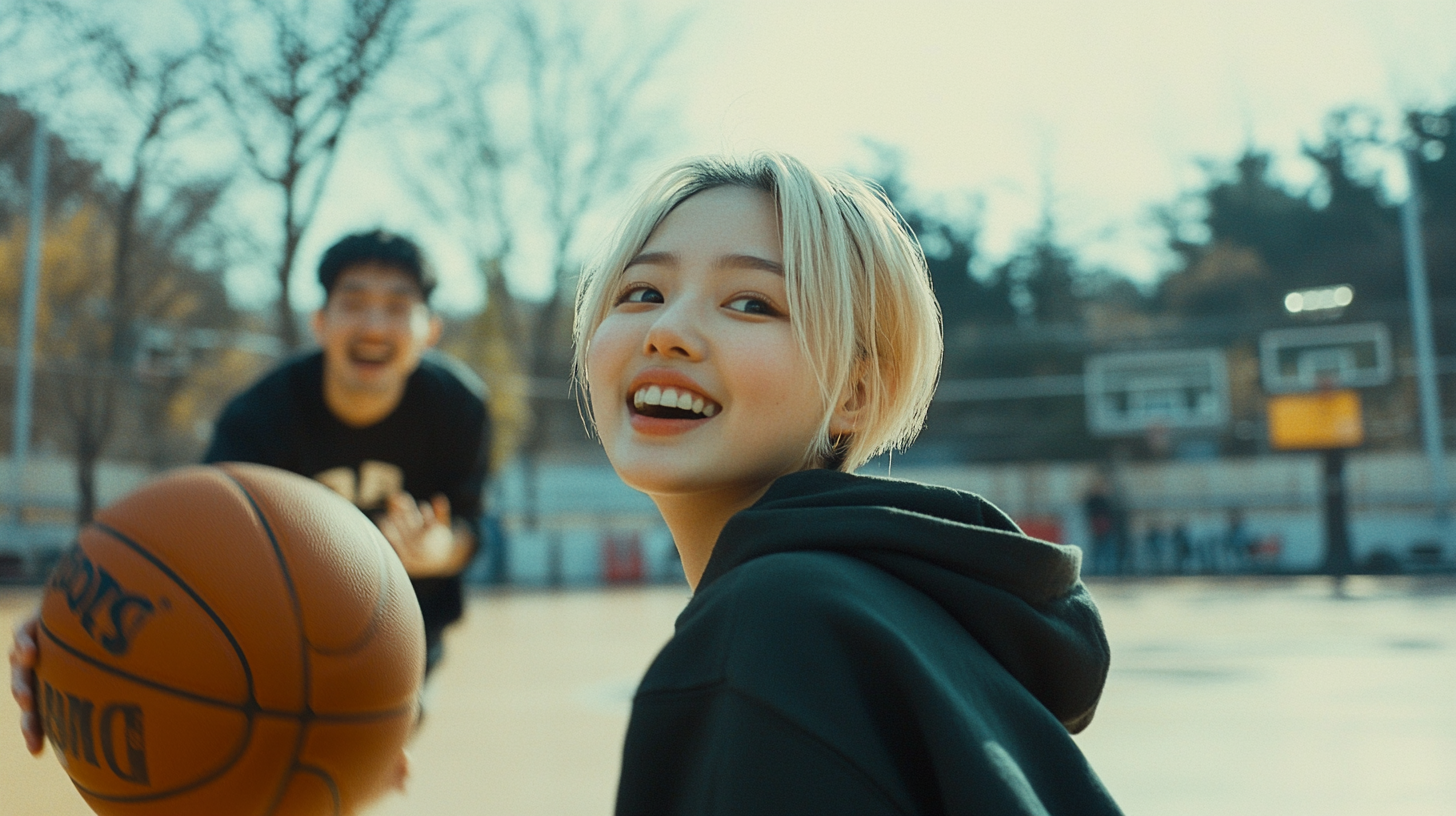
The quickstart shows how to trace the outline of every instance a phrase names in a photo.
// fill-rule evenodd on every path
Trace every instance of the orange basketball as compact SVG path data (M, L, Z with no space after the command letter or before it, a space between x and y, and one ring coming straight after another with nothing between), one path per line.
M98 514L48 579L42 606L37 680L38 707L53 750L92 809L105 816L283 816L349 813L385 788L417 716L417 694L424 670L423 623L407 574L382 535L357 509L316 481L256 464L185 468L153 481Z

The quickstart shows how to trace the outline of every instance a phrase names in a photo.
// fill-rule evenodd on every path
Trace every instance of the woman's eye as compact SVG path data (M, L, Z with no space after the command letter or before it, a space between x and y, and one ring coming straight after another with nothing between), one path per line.
M729 301L726 305L729 309L749 314L777 316L780 312L766 299L754 296L742 296Z
M618 303L664 303L664 298L660 292L650 287L638 286L625 291L618 299Z

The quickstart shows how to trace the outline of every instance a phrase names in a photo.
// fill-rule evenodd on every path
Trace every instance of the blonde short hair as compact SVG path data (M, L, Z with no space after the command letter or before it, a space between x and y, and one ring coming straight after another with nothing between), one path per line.
M574 331L576 381L586 384L586 361L593 335L611 308L616 281L669 212L692 195L721 186L737 186L769 193L776 203L781 234L791 326L814 371L826 408L818 439L805 458L850 471L882 452L907 446L922 429L943 356L940 316L919 244L881 191L850 175L818 173L790 156L762 151L744 159L709 157L690 159L670 168L643 192L603 251L584 268L577 294ZM852 388L862 401L855 432L847 439L830 439L829 426L835 404Z

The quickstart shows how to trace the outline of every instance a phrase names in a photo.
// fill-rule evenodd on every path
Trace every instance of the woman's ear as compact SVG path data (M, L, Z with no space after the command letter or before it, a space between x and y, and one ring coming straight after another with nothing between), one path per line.
M863 375L863 365L861 362L856 368L849 381L841 393L834 412L830 419L829 430L830 437L835 439L852 435L858 431L869 401L867 390Z

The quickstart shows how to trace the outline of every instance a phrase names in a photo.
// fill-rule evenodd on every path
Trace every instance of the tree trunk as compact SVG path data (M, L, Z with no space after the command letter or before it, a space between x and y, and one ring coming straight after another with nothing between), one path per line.
M277 273L280 290L276 305L276 316L279 338L286 353L296 350L300 343L295 314L292 308L289 294L292 268L300 239L297 229L291 222L292 209L291 203L286 214L289 221L287 225L282 259Z
M96 470L112 429L117 392L117 378L109 365L102 364L103 371L78 373L72 383L72 392L70 396L70 412L75 435L75 453L77 497L76 518L79 527L90 522L97 506Z
M531 427L520 449L523 476L524 522L528 531L537 529L540 515L539 496L539 459L549 442L551 425L550 420L551 398L538 393L536 383L548 378L554 372L557 359L555 344L556 327L563 300L560 285L537 313L529 346L531 352L527 370L532 381L529 400L532 416Z
M84 430L78 437L76 451L77 488L76 523L79 528L89 523L93 518L97 502L96 485L96 468L101 445Z
M125 366L132 351L133 297L130 284L130 272L134 227L144 179L142 171L138 169L133 176L133 180L123 195L117 211L116 226L116 242L112 267L111 316L111 333L108 360L114 366Z

